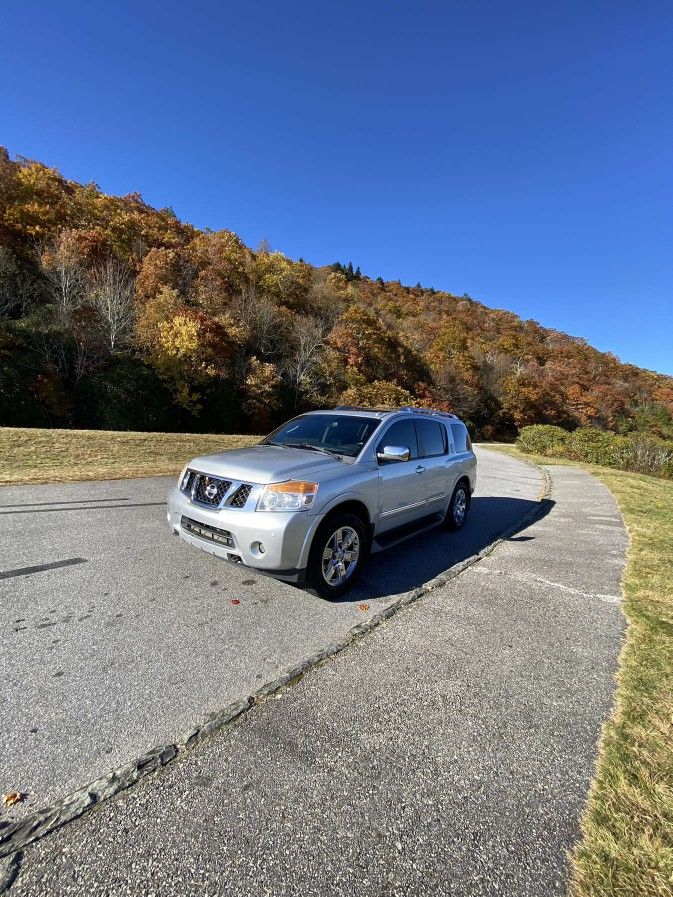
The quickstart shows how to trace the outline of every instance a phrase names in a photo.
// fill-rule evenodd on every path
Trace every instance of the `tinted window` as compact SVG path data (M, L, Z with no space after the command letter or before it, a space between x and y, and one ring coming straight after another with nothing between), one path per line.
M269 435L263 442L267 444L292 445L301 443L329 450L339 454L354 457L358 454L380 423L378 419L346 415L328 414L312 414L296 418L285 424Z
M381 451L384 446L407 446L410 450L412 460L418 457L418 450L416 434L413 420L401 420L392 424L380 442L377 451Z
M421 457L429 457L442 455L446 453L446 431L443 425L436 421L428 420L416 420L416 426L418 431L420 443L420 451Z
M464 425L456 423L457 424L452 423L451 428L456 452L459 453L468 451L468 435L467 430Z

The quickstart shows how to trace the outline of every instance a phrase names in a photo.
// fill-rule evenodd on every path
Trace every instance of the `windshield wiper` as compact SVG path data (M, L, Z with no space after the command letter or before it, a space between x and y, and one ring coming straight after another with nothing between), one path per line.
M303 442L298 443L284 443L288 447L299 448L324 453L336 457L341 458L341 454L333 450Z

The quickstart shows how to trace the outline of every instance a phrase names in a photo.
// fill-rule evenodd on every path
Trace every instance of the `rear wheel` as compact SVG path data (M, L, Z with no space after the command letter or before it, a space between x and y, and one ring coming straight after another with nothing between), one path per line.
M320 526L313 540L307 570L309 584L322 596L328 598L337 598L348 590L354 583L364 562L367 546L365 528L361 519L354 514L343 514L332 518Z
M461 529L465 524L469 510L471 501L471 497L469 489L465 481L461 480L456 486L451 498L444 522L448 528L455 531Z

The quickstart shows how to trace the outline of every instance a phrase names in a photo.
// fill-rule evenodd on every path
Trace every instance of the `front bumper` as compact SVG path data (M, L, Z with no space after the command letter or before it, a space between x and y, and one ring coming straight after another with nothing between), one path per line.
M312 537L320 521L320 516L311 516L305 511L283 513L273 512L260 512L227 507L217 510L212 510L193 503L176 485L169 494L167 516L170 527L183 540L194 547L229 561L243 564L293 582L302 582ZM213 540L186 528L182 524L183 517L197 524L204 524L204 530L209 527L228 532L231 537L230 544ZM263 554L259 549L260 542L264 547Z

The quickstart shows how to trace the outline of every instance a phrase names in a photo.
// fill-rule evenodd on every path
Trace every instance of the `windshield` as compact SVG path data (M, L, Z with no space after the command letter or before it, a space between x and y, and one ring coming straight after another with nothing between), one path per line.
M271 444L312 449L355 458L381 422L377 419L339 414L322 413L301 416L283 425L264 439L262 444Z

